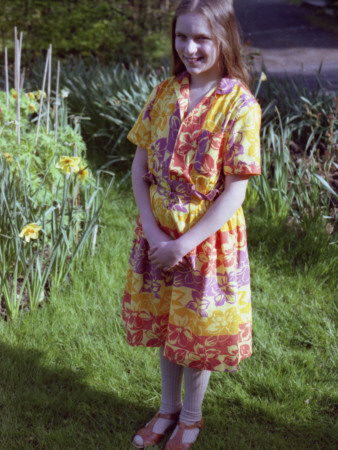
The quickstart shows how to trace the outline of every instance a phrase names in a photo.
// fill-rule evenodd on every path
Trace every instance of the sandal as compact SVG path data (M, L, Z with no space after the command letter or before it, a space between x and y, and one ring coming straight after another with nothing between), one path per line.
M201 420L197 422L192 425L188 425L182 422L178 422L178 428L173 438L170 438L167 442L165 446L164 450L185 450L191 448L196 441L196 439L194 442L190 443L183 443L183 435L185 430L193 429L198 427L201 431L202 430L204 426L203 417Z
M150 422L149 422L142 428L136 432L133 438L132 445L138 448L144 448L156 445L163 437L167 431L172 430L176 425L180 415L180 411L170 414L162 414L158 412L153 418ZM160 418L175 421L170 425L168 426L162 434L156 433L152 431L157 419L162 419ZM140 436L143 441L142 445L137 444L134 440L136 435Z

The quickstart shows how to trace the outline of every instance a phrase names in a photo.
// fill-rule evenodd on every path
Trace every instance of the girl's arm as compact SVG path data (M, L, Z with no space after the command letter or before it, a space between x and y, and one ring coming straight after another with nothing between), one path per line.
M149 185L143 178L148 171L148 162L147 151L141 147L137 147L132 166L132 182L134 195L140 216L143 230L150 247L153 247L157 245L161 242L171 241L172 239L160 229L156 221L152 212L149 193Z
M232 175L228 175L225 179L225 189L215 201L198 223L195 225L179 238L168 242L161 242L156 246L151 248L149 255L150 260L158 267L164 269L168 269L176 264L189 252L222 227L233 215L237 211L244 201L248 180L248 176Z

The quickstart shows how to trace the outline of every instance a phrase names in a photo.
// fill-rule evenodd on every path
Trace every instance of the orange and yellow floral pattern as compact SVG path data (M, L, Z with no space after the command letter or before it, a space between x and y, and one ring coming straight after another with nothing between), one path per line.
M245 223L243 212L240 207L230 220L217 232L212 235L186 256L187 265L182 265L169 271L163 271L153 267L148 258L149 245L144 236L141 223L138 217L131 253L123 302L123 320L126 330L128 343L134 346L164 346L164 356L171 361L194 368L221 371L236 371L241 360L252 354L250 276ZM177 238L184 233L201 218L224 188L224 180L227 175L260 175L260 144L259 137L261 110L253 95L237 80L224 78L216 89L211 90L188 115L189 91L189 75L185 73L180 76L170 78L161 83L153 90L138 119L128 136L129 140L148 151L148 172L145 179L149 182L152 209L161 229L173 238Z

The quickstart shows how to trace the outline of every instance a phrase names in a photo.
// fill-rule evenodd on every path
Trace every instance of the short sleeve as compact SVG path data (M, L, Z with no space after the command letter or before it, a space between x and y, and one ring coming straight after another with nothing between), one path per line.
M127 136L128 140L140 147L146 149L150 148L151 140L151 113L155 102L158 89L157 85L152 91L143 107L139 116L137 120Z
M229 137L226 142L226 147L223 160L223 170L225 175L258 175L261 173L260 162L260 136L261 114L261 109L257 101L244 103L237 112L231 128Z

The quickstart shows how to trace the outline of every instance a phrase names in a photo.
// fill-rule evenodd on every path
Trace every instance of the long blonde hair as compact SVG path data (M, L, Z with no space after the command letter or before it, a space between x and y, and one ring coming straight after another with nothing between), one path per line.
M237 23L231 0L182 0L178 6L172 21L172 52L173 66L172 71L173 75L177 75L181 73L186 69L175 48L175 34L177 18L182 14L193 12L200 13L208 20L210 27L219 43L220 47L221 67L222 75L240 80L246 87L249 87L249 75L243 63L241 56L241 46Z

